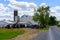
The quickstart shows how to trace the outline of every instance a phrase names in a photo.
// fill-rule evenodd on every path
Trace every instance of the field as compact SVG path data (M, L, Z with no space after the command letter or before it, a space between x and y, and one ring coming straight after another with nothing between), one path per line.
M8 29L0 28L0 40L4 40L12 38L18 36L16 35L21 35L25 33L25 31L21 29Z

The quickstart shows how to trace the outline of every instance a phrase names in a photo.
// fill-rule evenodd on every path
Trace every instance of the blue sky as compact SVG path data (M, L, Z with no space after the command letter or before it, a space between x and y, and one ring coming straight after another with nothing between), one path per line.
M37 4L38 6L42 3L46 3L48 5L53 7L54 6L60 5L60 0L19 0L17 1L22 1L27 2L25 1L29 2L33 2Z
M46 3L48 5L52 7L54 6L58 6L59 5L60 7L60 0L15 0L20 2L24 1L22 2L32 2L38 5L38 6L42 3ZM9 2L8 1L0 0L0 3L4 3L2 4L7 5Z
M20 16L21 15L25 15L23 14L29 15L33 15L34 13L34 8L37 8L41 6L42 5L46 5L50 6L51 14L52 15L57 17L57 20L60 20L59 16L60 18L60 0L0 0L0 14L1 12L0 17L2 19L6 19L7 17L7 20L12 19L13 21L13 13L14 9L17 9Z

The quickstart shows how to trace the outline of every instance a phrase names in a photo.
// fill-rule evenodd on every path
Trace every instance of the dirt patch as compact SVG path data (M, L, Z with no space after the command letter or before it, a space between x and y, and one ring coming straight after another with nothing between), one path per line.
M32 38L37 36L39 32L43 32L42 31L29 28L21 28L26 31L26 33L22 35L19 35L16 37L8 40L28 40Z

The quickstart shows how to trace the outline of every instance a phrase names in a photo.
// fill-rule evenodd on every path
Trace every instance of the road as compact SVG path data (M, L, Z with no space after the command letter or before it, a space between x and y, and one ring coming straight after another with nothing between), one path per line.
M30 39L33 40L60 40L60 29L54 26L50 26L49 30L46 32L42 33L38 33L38 36L34 38Z

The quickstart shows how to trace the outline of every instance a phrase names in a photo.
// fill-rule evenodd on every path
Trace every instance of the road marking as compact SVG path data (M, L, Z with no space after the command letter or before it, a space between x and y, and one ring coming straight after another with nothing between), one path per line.
M51 28L49 28L49 40L53 40L53 36L52 33Z

